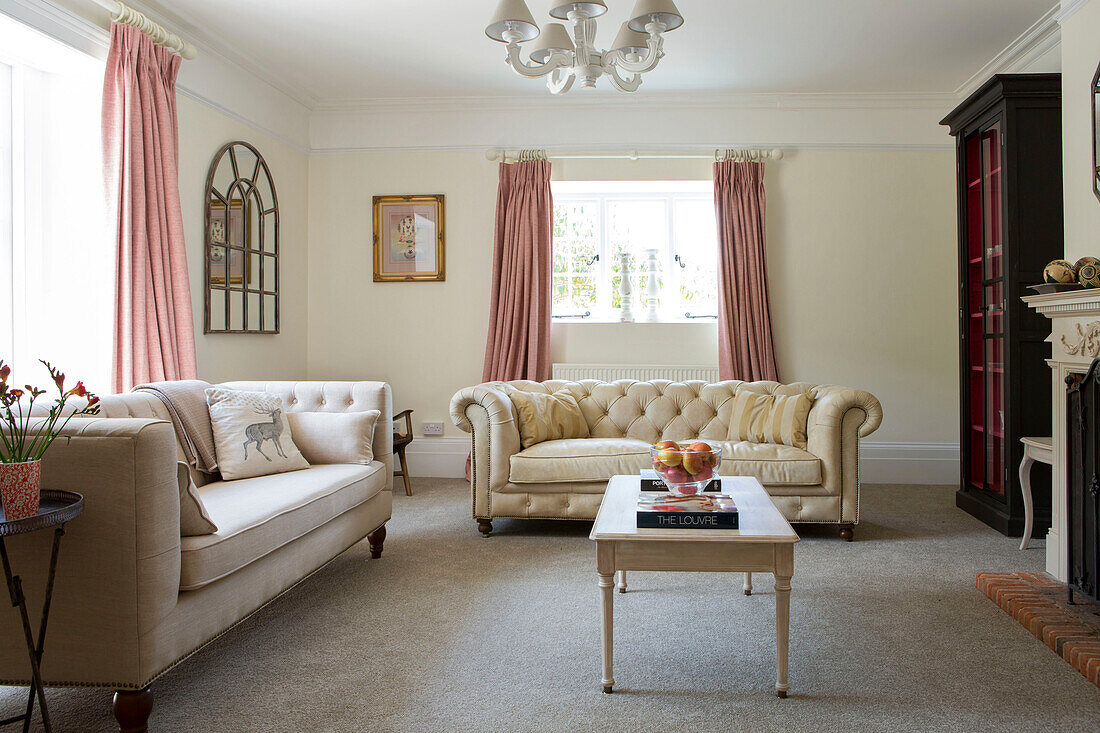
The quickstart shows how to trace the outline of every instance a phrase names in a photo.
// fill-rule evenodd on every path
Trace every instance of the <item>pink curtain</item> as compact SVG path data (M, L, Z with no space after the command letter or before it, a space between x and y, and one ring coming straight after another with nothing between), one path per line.
M103 143L108 202L117 227L116 311L114 341L114 390L119 393L139 383L196 378L196 362L194 332L178 182L178 144L175 82L181 59L133 27L113 23L103 93Z
M713 164L714 191L719 250L719 373L721 379L778 380L771 324L766 266L764 165L760 163L725 161Z
M493 278L489 326L482 381L525 379L541 381L550 378L551 274L552 200L550 185L551 164L545 160L500 165L494 241Z

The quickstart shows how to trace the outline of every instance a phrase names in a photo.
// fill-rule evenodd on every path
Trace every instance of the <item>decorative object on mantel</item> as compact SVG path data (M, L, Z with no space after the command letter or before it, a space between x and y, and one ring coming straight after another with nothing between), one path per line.
M507 64L519 75L529 78L548 77L547 86L552 94L562 94L569 91L578 79L584 88L594 88L598 77L606 76L614 88L623 92L634 92L639 88L643 74L652 71L663 57L663 34L682 26L683 18L672 0L637 0L629 20L620 27L611 50L601 51L594 46L597 29L595 18L604 14L608 8L603 0L587 0L583 2L557 2L548 10L551 17L572 22L572 37L561 23L548 23L540 30L524 0L501 0L485 31L488 38L507 44ZM521 57L519 43L536 40L527 63Z
M430 195L390 195L373 197L373 242L374 282L445 281L444 218L444 194Z
M58 391L58 396L45 417L31 421L30 416L35 401L48 391L25 385L25 390L8 386L11 368L0 360L0 496L6 521L25 519L36 515L39 510L41 475L41 457L62 431L73 416L96 415L99 411L97 396L87 390L82 381L78 381L72 388L65 390L65 375L45 361L40 361L47 369ZM70 397L86 398L86 403L83 407L71 409L66 416L65 407ZM24 397L29 398L25 406L21 401Z
M1027 286L1028 288L1041 295L1071 291L1083 289L1080 283L1076 282L1070 283L1044 283Z
M1061 74L999 74L992 77L942 121L956 138L957 166L958 233L961 477L956 505L1006 535L1020 536L1025 524L1025 508L1016 473L1023 456L1022 436L1051 435L1051 375L1043 360L1050 357L1049 324L1024 305L1020 298L1053 299L1064 296L1049 294L1032 296L1030 286L1046 279L1065 280L1049 287L1080 290L1072 264L1064 261L1062 173L1061 164ZM1050 516L1049 469L1040 466L1033 472L1034 524L1037 535L1043 536ZM1061 260L1053 278L1044 278L1044 267L1052 260Z
M1063 259L1055 259L1048 263L1043 270L1044 283L1073 283L1076 279L1076 271L1073 264Z
M1100 264L1100 258L1089 256L1083 256L1074 263L1074 269L1079 272L1080 268L1086 264Z
M1080 266L1077 271L1077 279L1079 284L1084 288L1088 289L1100 287L1100 265L1092 263L1085 263Z
M237 140L223 145L213 157L206 180L204 233L206 255L204 259L205 287L205 320L204 333L275 334L279 333L279 245L280 231L278 197L268 165L257 149L249 143Z

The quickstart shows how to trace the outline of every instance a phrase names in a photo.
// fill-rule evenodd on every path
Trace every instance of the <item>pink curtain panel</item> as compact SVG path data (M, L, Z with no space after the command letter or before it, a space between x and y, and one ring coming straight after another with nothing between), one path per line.
M766 264L764 163L724 161L715 163L713 168L715 207L719 249L719 284L718 331L719 373L721 379L762 380L778 380L770 313Z
M115 319L113 389L119 393L139 383L196 378L195 340L178 183L178 136L175 83L181 59L133 27L113 23L105 76L102 113L105 172L108 202L117 227L116 314Z
M500 165L499 182L494 237L493 277L489 326L482 381L526 379L541 381L550 378L552 198L550 186L551 165L547 160Z

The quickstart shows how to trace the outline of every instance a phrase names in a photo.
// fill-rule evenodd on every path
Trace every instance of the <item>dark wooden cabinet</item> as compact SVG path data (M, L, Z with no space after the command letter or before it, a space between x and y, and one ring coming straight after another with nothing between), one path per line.
M1050 260L1064 256L1061 146L1061 78L1059 74L995 75L942 121L956 138L958 191L961 481L955 504L1003 533L1020 536L1023 528L1023 504L1017 470L1023 454L1021 436L1051 436L1051 372L1047 364L1050 321L1020 302L1029 285L1041 282L1043 269ZM1032 474L1036 532L1050 525L1050 468L1037 463Z

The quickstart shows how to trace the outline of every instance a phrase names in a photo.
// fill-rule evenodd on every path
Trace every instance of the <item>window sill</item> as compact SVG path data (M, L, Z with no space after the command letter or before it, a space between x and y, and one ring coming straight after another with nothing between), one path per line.
M628 322L607 319L559 317L552 317L552 324L577 324L638 326L651 325L663 325L682 324L686 325L697 324L713 324L717 323L717 317L702 317L687 319L671 319L651 321L647 320L637 320Z

